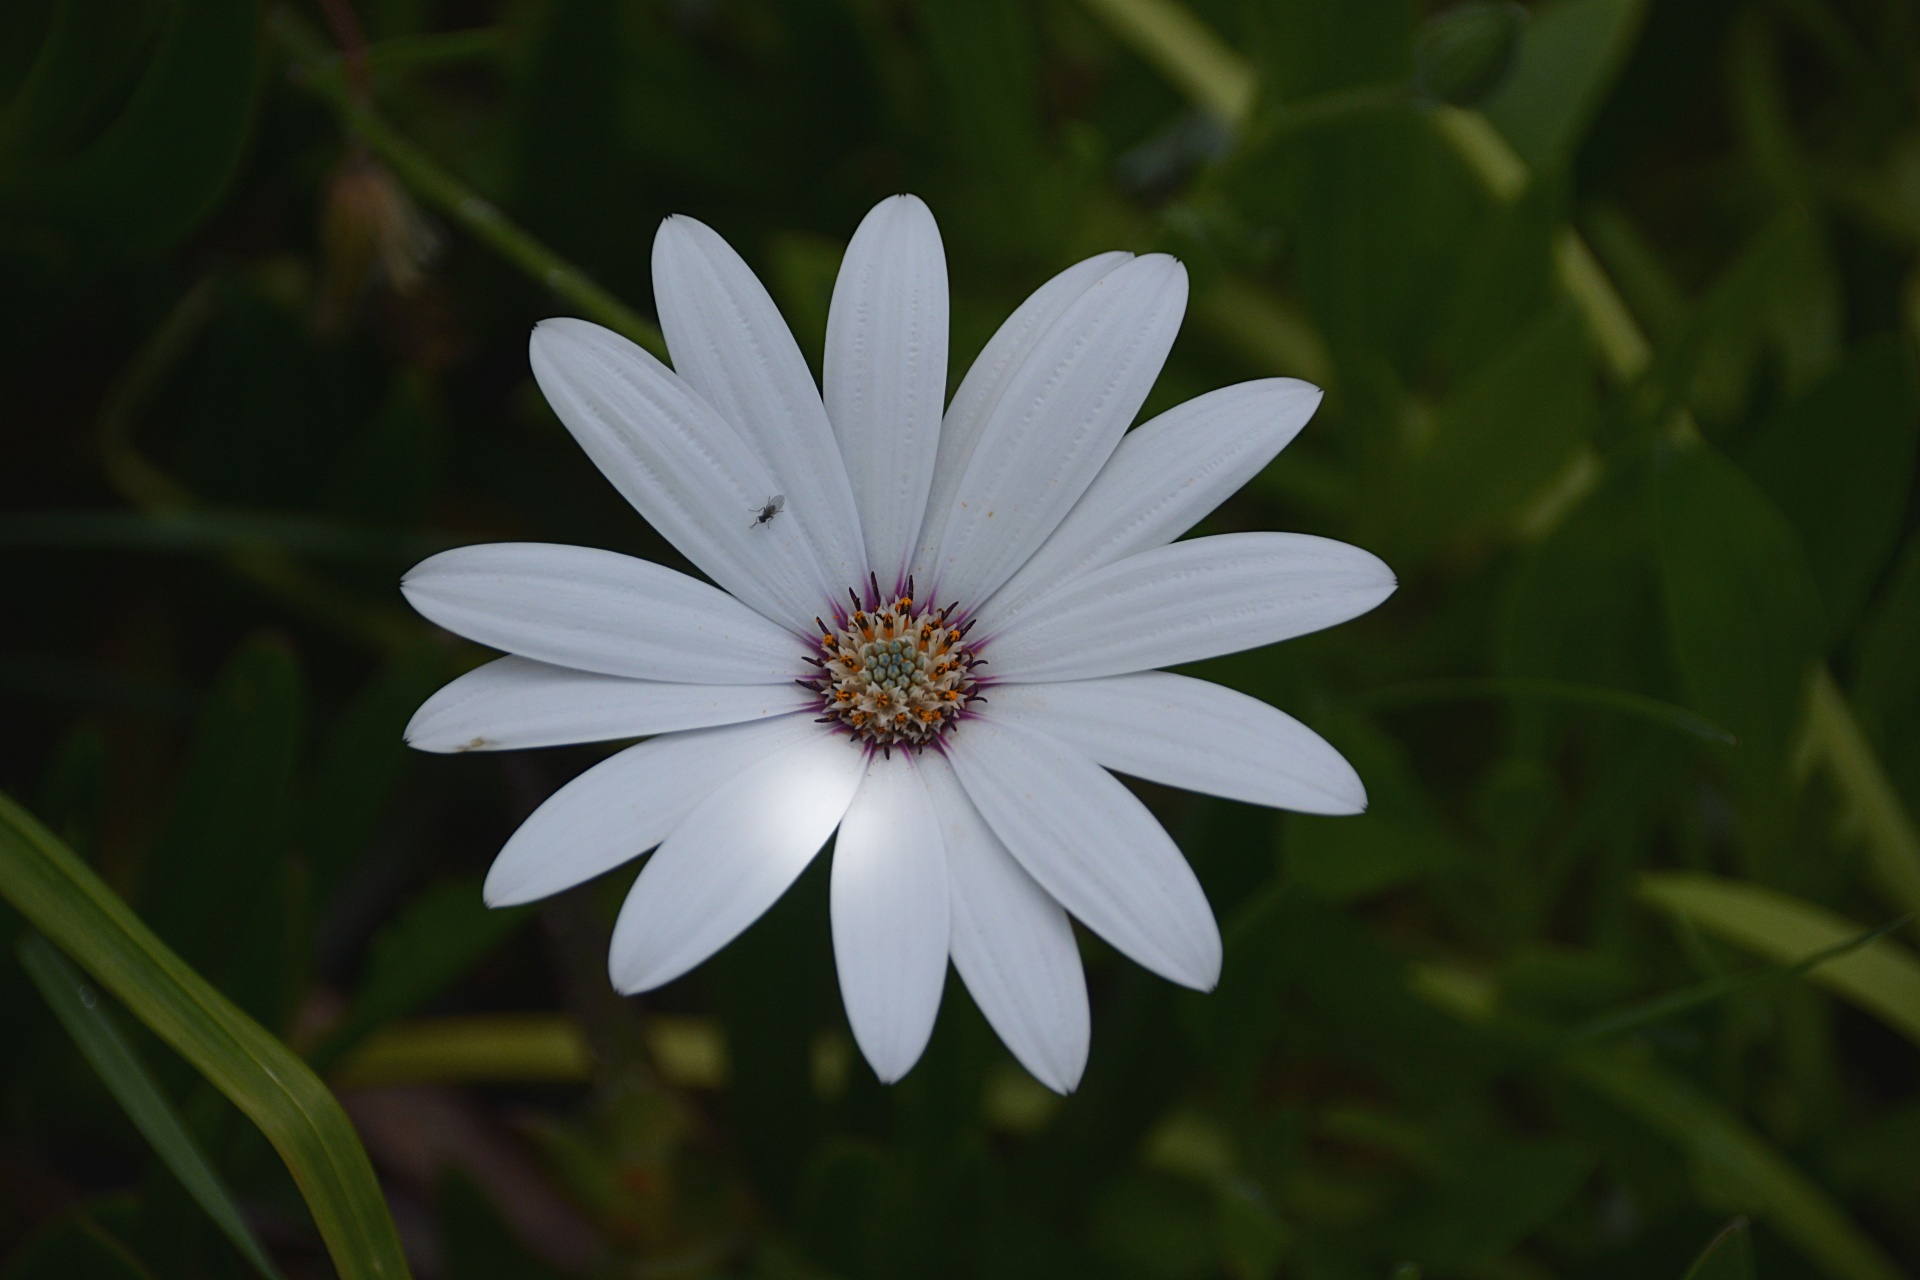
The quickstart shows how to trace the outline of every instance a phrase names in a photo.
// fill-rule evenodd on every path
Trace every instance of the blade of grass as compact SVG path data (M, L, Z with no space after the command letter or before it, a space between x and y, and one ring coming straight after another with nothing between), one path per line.
M1826 668L1821 666L1812 681L1803 740L1803 757L1824 763L1846 805L1849 820L1855 824L1869 854L1871 870L1883 893L1897 908L1920 916L1920 837L1842 693Z
M1651 1054L1632 1046L1591 1046L1554 1058L1556 1068L1662 1136L1686 1154L1695 1177L1720 1196L1732 1195L1739 1208L1763 1219L1805 1255L1838 1280L1901 1280L1902 1272L1820 1187L1725 1107L1661 1065ZM1429 963L1416 966L1409 978L1414 993L1469 1024L1526 1048L1538 1046L1537 1032L1500 1012L1497 986L1482 975L1455 965Z
M1685 918L1708 933L1779 962L1796 963L1862 935L1861 925L1813 905L1759 886L1694 873L1664 873L1643 877L1639 891L1642 899ZM1809 971L1812 978L1920 1044L1920 958L1890 938L1877 937Z
M1591 1020L1572 1034L1571 1043L1602 1038L1644 1026L1747 990L1763 988L1806 975L1825 964L1865 946L1903 927L1909 920L1905 916L1824 949L1794 964L1774 964L1714 978Z
M1389 686L1360 695L1357 701L1374 706L1404 705L1425 702L1477 699L1505 699L1567 702L1599 707L1643 718L1701 739L1726 745L1736 745L1737 739L1722 727L1686 708L1629 691L1548 679L1517 677L1488 677L1422 680Z
M1141 55L1203 108L1231 126L1243 124L1255 101L1258 85L1252 66L1185 6L1165 0L1085 0L1085 4Z
M1820 1187L1751 1130L1740 1118L1647 1055L1622 1049L1587 1050L1564 1059L1565 1071L1686 1151L1696 1179L1728 1193L1771 1225L1829 1274L1844 1280L1899 1280L1902 1272Z
M1684 1276L1682 1280L1756 1280L1751 1238L1751 1231L1747 1218L1737 1218L1712 1240Z
M342 1280L398 1280L409 1275L396 1230L363 1146L336 1098L292 1051L238 1009L172 952L88 866L11 798L0 793L0 894L248 1115L281 1154L302 1193Z
M49 941L37 935L27 935L17 945L17 952L32 981L113 1096L170 1170L254 1269L269 1280L279 1280L280 1273L252 1232L220 1176L205 1157L154 1080L120 1032L98 994Z

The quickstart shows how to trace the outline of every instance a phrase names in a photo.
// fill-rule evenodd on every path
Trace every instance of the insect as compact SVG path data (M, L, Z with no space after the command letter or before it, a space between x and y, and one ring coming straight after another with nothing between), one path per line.
M758 509L750 528L769 524L784 510L785 498L783 494L774 494Z

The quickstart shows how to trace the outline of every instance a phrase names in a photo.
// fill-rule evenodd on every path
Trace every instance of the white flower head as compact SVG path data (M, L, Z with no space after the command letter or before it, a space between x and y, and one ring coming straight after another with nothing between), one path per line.
M424 751L505 749L645 737L562 787L513 834L485 881L489 904L525 903L587 880L654 848L621 908L609 955L612 983L629 994L662 985L702 963L768 909L835 833L830 920L840 985L855 1041L883 1081L908 1072L930 1038L950 959L992 1026L1034 1077L1062 1093L1077 1085L1087 1058L1090 1013L1071 916L1148 969L1189 988L1212 989L1222 964L1219 930L1195 875L1153 815L1108 770L1255 804L1328 815L1362 811L1364 787L1347 762L1311 730L1255 698L1158 669L1276 642L1356 617L1387 598L1396 580L1374 555L1321 537L1261 531L1174 541L1269 462L1318 407L1320 391L1290 378L1243 383L1202 396L1128 432L1170 349L1187 301L1185 269L1166 255L1101 254L1061 272L1025 301L990 340L946 406L948 306L944 251L930 210L902 195L877 205L850 243L832 295L821 393L766 290L716 232L687 217L668 218L653 245L654 290L674 369L609 330L572 318L542 322L531 337L531 368L557 415L612 484L715 585L612 551L543 544L473 545L429 558L403 580L407 600L430 621L509 655L452 682L418 710L406 737Z

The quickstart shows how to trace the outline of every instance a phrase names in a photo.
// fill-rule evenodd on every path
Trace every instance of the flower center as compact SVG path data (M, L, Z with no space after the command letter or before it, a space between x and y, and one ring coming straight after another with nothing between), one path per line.
M856 739L882 748L927 746L953 727L968 704L979 696L973 671L982 661L964 638L973 623L949 624L955 605L937 609L915 603L910 582L905 593L883 606L867 609L851 590L852 612L836 612L833 621L820 620L820 656L806 658L820 673L799 683L821 695L821 722L843 724Z

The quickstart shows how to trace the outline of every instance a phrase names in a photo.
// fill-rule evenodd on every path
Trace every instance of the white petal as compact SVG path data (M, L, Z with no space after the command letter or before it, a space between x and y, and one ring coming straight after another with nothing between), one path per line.
M1186 270L1166 255L1150 255L1122 264L1098 279L1038 337L994 406L943 516L937 548L921 573L941 598L977 603L1003 584L1054 530L1108 460L1155 381L1179 327L1187 295Z
M1300 380L1276 378L1232 385L1190 400L1128 433L1083 496L1049 538L980 611L983 625L993 628L1057 584L1179 537L1262 470L1301 430L1323 399L1320 389Z
M645 560L597 549L538 543L499 543L456 548L428 558L402 578L401 588L409 603L428 620L476 642L543 662L616 676L687 683L787 684L795 677L802 649L791 634L713 586Z
M929 751L918 759L942 825L952 892L951 950L954 964L983 1014L1009 1049L1034 1077L1058 1093L1070 1093L1079 1083L1087 1058L1090 1034L1088 997L1078 948L1066 911L1019 865L978 812L945 757Z
M915 560L916 574L929 574L952 501L990 415L1040 334L1099 279L1133 258L1132 253L1113 251L1084 260L1055 275L1032 294L1003 323L969 367L942 420L937 459Z
M1010 852L1049 895L1101 937L1145 967L1185 986L1209 991L1219 979L1222 940L1205 895L1184 857L1149 811L1122 784L1081 753L1059 741L984 716L966 723L950 738L949 757L971 800Z
M530 365L551 407L599 469L657 531L719 585L766 616L803 632L843 585L829 579L797 524L779 517L761 525L753 518L771 496L784 492L770 470L746 442L700 395L648 353L611 330L575 318L541 321L530 340Z
M788 888L824 844L848 808L864 771L864 753L847 740L809 723L811 734L755 763L707 794L672 832L637 877L616 921L610 956L610 975L616 989L629 994L658 987L694 968L752 923Z
M676 373L737 429L771 474L786 515L807 538L830 582L853 585L867 580L866 556L852 492L819 392L793 336L760 281L721 236L696 219L678 216L665 219L654 241L652 266L656 304Z
M805 715L668 735L626 749L582 773L549 797L515 832L489 870L483 892L487 905L498 907L530 902L581 883L636 857L669 836L705 797L755 762L818 736L819 727Z
M850 480L864 534L868 562L886 592L903 577L921 525L935 461L946 382L948 335L948 289L943 247L933 215L917 197L902 195L883 200L865 217L849 245L832 293L823 362L825 406Z
M986 708L992 718L1018 724L1068 743L1111 770L1171 786L1277 808L1313 814L1354 814L1366 810L1366 794L1360 778L1344 758L1310 728L1261 701L1216 684L1166 672L1145 673L1065 683L996 685Z
M467 673L442 687L417 710L404 731L407 743L416 749L435 752L517 749L642 737L783 715L815 705L819 698L794 685L688 684L610 676L508 656Z
M1173 665L1245 650L1319 630L1367 612L1387 598L1396 586L1392 571L1372 554L1336 541L1297 533L1242 533L1195 539L1146 551L1066 583L1038 599L983 644L989 671L997 680L1025 682L1078 680Z
M843 999L856 1043L883 1083L896 1082L915 1064L927 1044L939 1007L947 968L950 908L947 871L939 822L919 772L906 752L891 758L872 756L865 778L841 824L834 848L831 884L831 913L834 953Z

